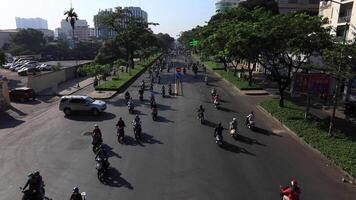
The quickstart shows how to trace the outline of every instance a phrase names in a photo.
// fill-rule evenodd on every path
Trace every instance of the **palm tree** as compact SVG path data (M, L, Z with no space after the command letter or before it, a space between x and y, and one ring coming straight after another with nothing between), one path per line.
M72 38L74 42L74 34L75 24L78 19L78 15L77 14L74 10L75 9L71 7L70 9L64 12L64 14L66 17L66 21L69 22L72 28Z
M69 22L72 28L72 32L73 48L75 43L74 40L74 34L75 24L78 19L78 15L77 14L74 10L74 7L73 9L71 5L71 8L68 10L64 12L64 14L66 17L66 21ZM80 87L79 83L79 79L78 78L78 82L77 87L79 88ZM78 65L77 60L76 58L76 66Z

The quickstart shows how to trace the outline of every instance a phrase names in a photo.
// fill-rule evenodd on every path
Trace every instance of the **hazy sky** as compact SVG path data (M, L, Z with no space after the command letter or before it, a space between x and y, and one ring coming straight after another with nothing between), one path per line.
M93 27L93 17L98 11L100 9L112 8L118 6L139 6L147 12L149 21L159 23L160 25L152 28L156 32L161 32L168 33L175 37L182 31L190 29L195 26L204 24L204 22L209 20L211 16L215 14L214 0L72 0L72 4L78 14L80 19L86 19L91 27ZM53 30L60 26L60 20L64 18L63 12L70 7L70 0L0 0L0 29L7 29L16 28L15 17L40 17L46 19L48 22L49 29Z

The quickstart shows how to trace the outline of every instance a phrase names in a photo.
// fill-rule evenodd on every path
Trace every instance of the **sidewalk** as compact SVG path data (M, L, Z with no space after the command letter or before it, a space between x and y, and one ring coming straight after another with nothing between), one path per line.
M65 82L61 84L59 84L57 88L49 88L39 93L39 96L63 96L70 95L74 93L91 84L93 84L94 78L90 78L84 77L86 78L80 78L79 81L79 86L81 87L77 87L78 85L78 79L73 79Z

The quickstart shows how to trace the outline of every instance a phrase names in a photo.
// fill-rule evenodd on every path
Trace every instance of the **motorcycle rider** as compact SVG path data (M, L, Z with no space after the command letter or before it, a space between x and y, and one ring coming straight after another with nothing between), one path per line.
M230 123L230 130L233 129L235 129L236 131L238 124L236 117L235 119L234 117Z
M35 190L42 198L44 195L44 183L39 171L34 172L36 173L32 173L28 175L28 179L25 185L22 190L25 191L28 185L30 191L34 191Z
M198 111L197 109L198 115L198 119L201 114L202 119L203 117L204 119L204 114L205 110L202 105L200 105Z
M143 79L141 82L141 87L144 91L145 87L145 81Z
M220 103L220 98L218 94L217 93L214 97L214 103L215 105L219 105Z
M82 196L79 191L79 187L74 187L73 190L73 192L70 198L70 200L83 200Z
M98 125L96 123L94 126L94 130L92 132L92 142L93 146L99 146L102 142L102 135L101 130L100 130Z
M168 89L169 95L172 95L172 87L170 83L168 86Z
M140 125L141 123L139 115L136 115L133 121L133 124L136 125Z
M125 99L128 100L130 99L130 95L129 91L126 91L125 95Z
M283 196L283 200L299 200L300 195L301 191L300 187L298 185L297 181L293 180L292 179L290 186L286 188L282 188L280 185L281 189L281 193Z
M133 98L130 98L127 103L127 105L129 109L133 109L134 105L132 99Z
M162 96L165 96L165 86L163 84L161 90Z
M219 122L215 129L214 133L214 137L219 136L222 138L222 131L225 129L222 127L222 123L220 122Z
M124 138L124 127L126 127L125 123L120 116L118 123L117 121L116 127L119 129L117 130L119 138Z
M252 110L250 114L246 116L246 125L250 125L251 122L254 122L254 114Z
M211 95L214 99L214 97L217 93L216 89L214 88L213 87L211 91Z
M97 153L95 157L95 159L100 158L103 164L107 167L109 166L108 160L108 156L106 150L102 147L104 146L100 145Z
M152 106L152 114L157 116L158 114L157 105L155 104L153 105Z

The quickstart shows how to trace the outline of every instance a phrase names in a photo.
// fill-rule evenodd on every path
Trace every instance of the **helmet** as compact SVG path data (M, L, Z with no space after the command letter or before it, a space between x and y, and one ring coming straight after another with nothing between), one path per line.
M96 123L94 126L95 128L99 127Z
M296 180L292 180L291 182L291 186L297 186L298 184Z
M219 127L223 125L222 124L220 121L218 124Z
M36 175L40 175L40 173L41 172L37 171L33 174Z
M233 121L236 121L236 118L233 118Z
M73 190L73 192L79 193L79 187L74 187Z

